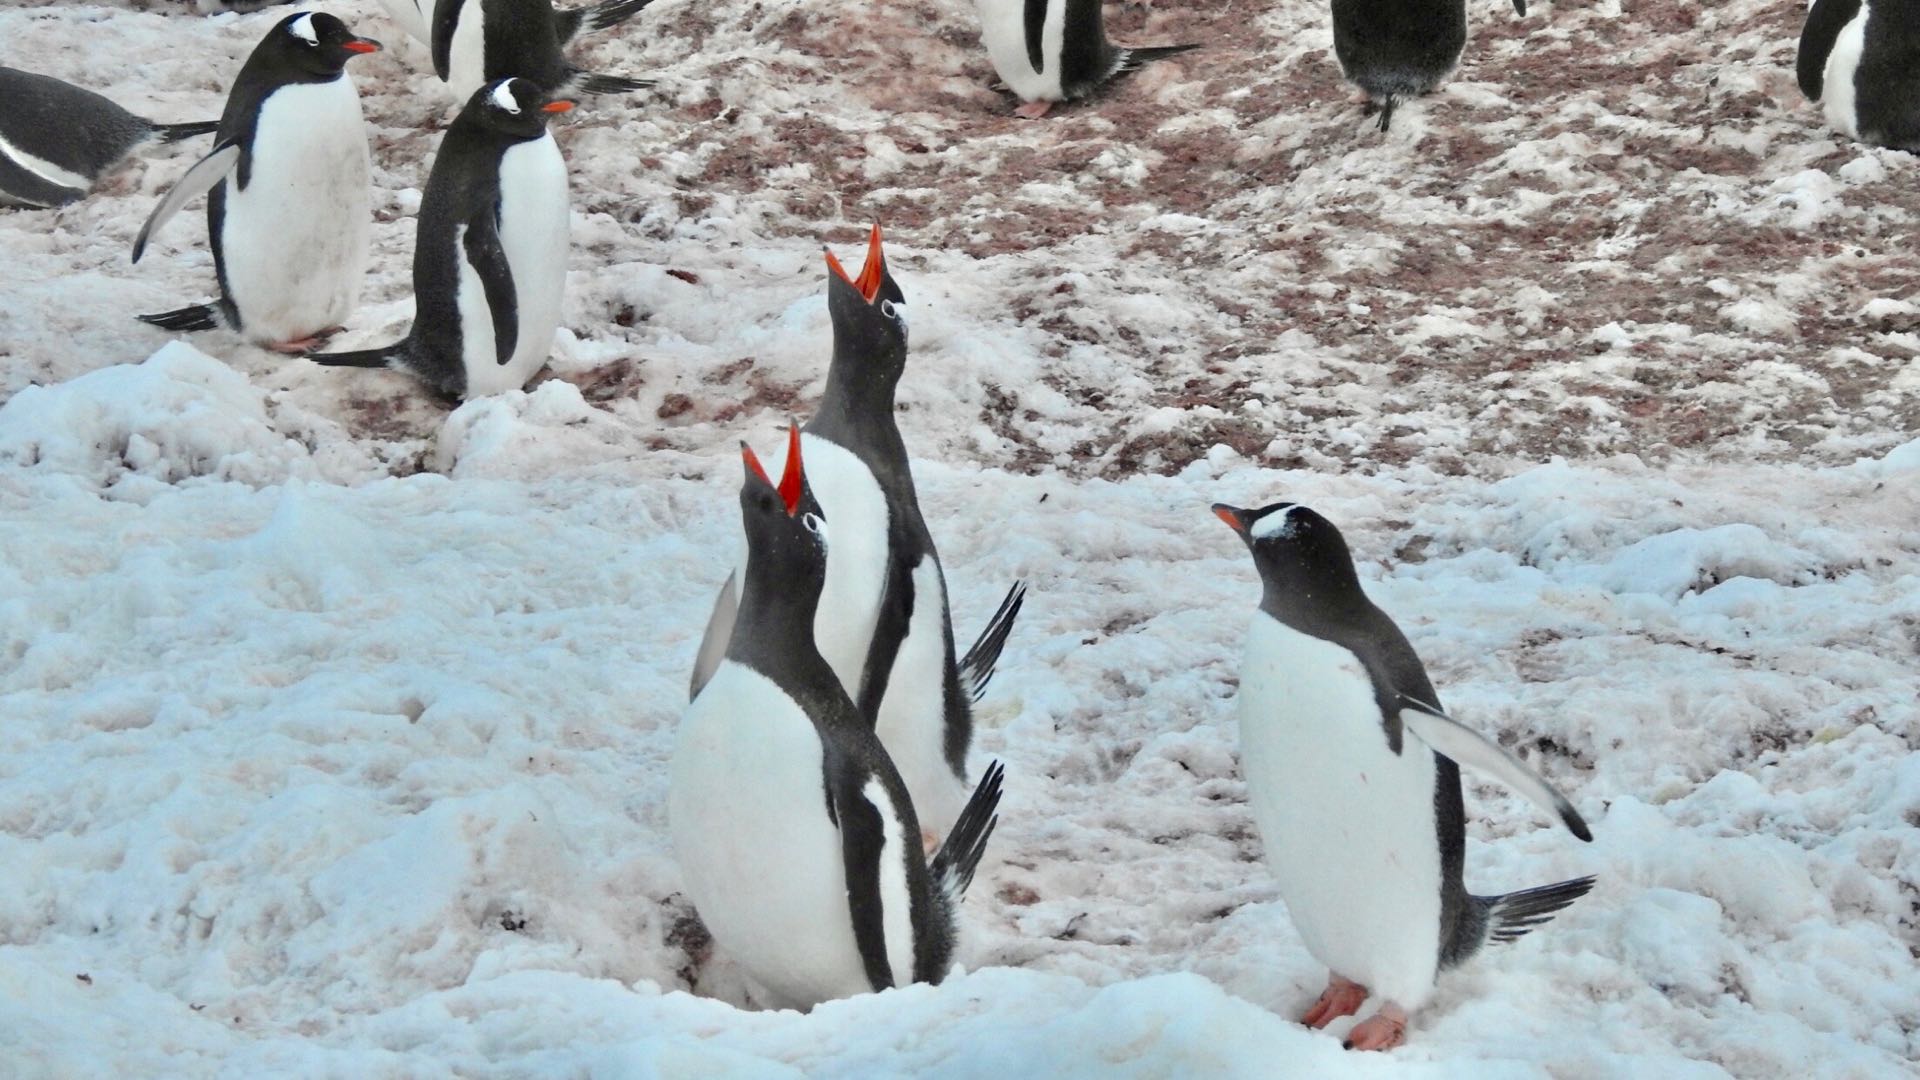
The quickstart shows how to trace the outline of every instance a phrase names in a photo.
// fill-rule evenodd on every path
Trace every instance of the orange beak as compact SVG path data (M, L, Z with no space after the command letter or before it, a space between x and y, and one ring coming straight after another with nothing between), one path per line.
M1213 504L1212 510L1217 517L1239 533L1245 533L1245 528L1235 508L1229 506L1225 504Z
M871 304L877 296L884 274L884 256L882 248L882 236L880 228L876 222L871 229L867 254L859 279L851 277L831 251L827 249L826 258L830 270L856 289Z
M570 100L553 100L542 106L541 111L554 114L564 113L570 111L575 107L576 103Z
M788 453L784 472L778 490L786 506L790 517L797 513L802 487L801 441L799 425L790 421Z
M355 38L345 43L342 47L348 51L358 54L365 54L380 51L382 47L378 42L371 39Z
M764 482L773 487L773 485L757 456L750 446L743 441L741 445L743 459L747 467Z

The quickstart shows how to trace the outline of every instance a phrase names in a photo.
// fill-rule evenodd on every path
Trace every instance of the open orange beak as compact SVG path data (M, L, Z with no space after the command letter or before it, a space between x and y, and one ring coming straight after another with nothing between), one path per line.
M778 492L790 517L797 513L802 489L803 475L801 459L800 430L797 423L790 423L788 453L782 479L776 487L773 483L751 446L742 441L742 453L744 462L753 473Z
M553 114L565 113L575 108L576 102L564 99L551 101L541 107L541 111Z
M1211 508L1216 516L1239 533L1245 534L1246 528L1237 509L1226 504L1215 503Z
M876 222L871 229L867 254L859 279L851 277L831 251L826 250L826 260L830 269L858 291L867 302L872 303L877 297L885 271L881 229Z

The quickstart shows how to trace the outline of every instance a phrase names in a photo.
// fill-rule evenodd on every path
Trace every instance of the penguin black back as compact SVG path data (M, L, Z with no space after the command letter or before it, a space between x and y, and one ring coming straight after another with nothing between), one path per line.
M140 144L154 138L168 142L214 131L218 123L157 124L123 108L102 95L52 77L0 65L0 191L0 202L9 196L35 206L61 205L83 196L87 190L78 181L92 181ZM29 155L72 176L44 175L31 161L15 160L15 153Z

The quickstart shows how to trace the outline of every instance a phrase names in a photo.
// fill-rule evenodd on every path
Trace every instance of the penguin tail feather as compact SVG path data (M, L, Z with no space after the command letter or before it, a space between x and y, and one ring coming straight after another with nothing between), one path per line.
M1507 943L1515 940L1548 921L1556 914L1590 891L1597 880L1589 875L1574 879L1497 896L1475 898L1485 905L1489 940L1498 943Z
M997 823L997 808L1001 797L1004 767L996 760L990 766L954 823L952 829L928 865L936 890L957 904L969 886Z
M205 134L211 134L217 131L220 124L219 120L169 124L154 124L153 129L162 143L170 143Z
M958 666L958 677L971 702L979 702L994 674L1003 647L1023 603L1026 590L1025 581L1016 581L980 636L963 657Z
M399 347L390 345L380 348L330 353L309 354L308 359L325 366L333 366L367 368L381 368L389 366Z
M1176 45L1126 48L1117 69L1117 73L1133 71L1150 62L1163 59L1198 48L1200 43L1189 43Z
M586 21L588 28L595 31L609 29L627 20L649 5L653 0L603 0L586 10Z
M581 73L577 75L575 85L582 94L612 94L627 93L655 86L654 80L646 80L594 73Z
M1389 130L1390 123L1397 104L1397 95L1389 93L1384 96L1380 109L1380 118L1378 122L1378 130L1383 133Z
M212 330L219 325L215 307L210 304L199 304L161 313L136 316L139 320L169 331L186 332Z

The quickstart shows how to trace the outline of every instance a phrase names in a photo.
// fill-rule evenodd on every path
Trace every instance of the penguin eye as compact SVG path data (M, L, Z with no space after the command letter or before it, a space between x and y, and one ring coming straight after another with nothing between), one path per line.
M808 531L817 537L823 546L827 543L826 522L816 514L810 512L802 516L801 523Z
M880 312L886 317L904 325L906 321L903 311L889 299L883 298L880 303Z

